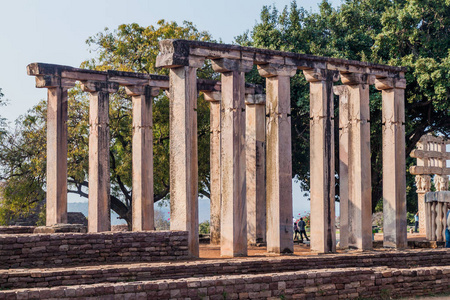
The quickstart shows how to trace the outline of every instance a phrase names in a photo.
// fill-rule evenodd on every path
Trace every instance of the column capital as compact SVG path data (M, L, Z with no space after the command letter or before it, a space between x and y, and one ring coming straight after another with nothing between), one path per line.
M341 80L344 85L349 85L368 84L373 84L375 79L376 78L372 75L360 73L342 73L341 71L340 77L341 75Z
M238 59L234 59L223 58L219 59L215 59L211 61L212 63L213 71L221 73L234 71L241 72L248 72L252 70L253 66L253 60Z
M70 88L74 87L76 85L76 81L73 79L61 78L60 76L52 75L36 75L35 78L36 84L36 88L53 88L57 87Z
M220 91L210 91L208 92L202 92L204 93L204 97L205 101L210 102L220 102L222 96Z
M427 175L417 175L415 176L416 192L419 194L423 194L429 192L431 189L431 176Z
M348 89L346 85L340 85L336 86L333 86L333 93L336 95L343 95L348 94Z
M330 70L322 69L310 69L306 70L302 70L305 77L308 82L328 81L332 81L335 82L339 80L339 71Z
M297 66L292 66L280 64L263 64L257 66L259 74L263 77L268 77L283 76L287 76L291 77L295 75L297 70Z
M406 87L406 79L402 78L376 78L375 81L375 85L376 89L381 90L394 89L392 88L405 89Z
M148 85L131 85L125 87L125 90L128 96L136 96L145 95L153 97L155 97L159 95L160 89L159 87L152 87Z
M115 82L101 81L82 81L82 90L86 92L92 92L90 93L97 92L105 92L112 93L117 92L118 88L119 88L119 84Z
M245 97L245 104L248 105L265 105L266 101L266 95L264 94L246 94Z
M447 175L435 175L434 180L436 191L447 191L449 186L449 179Z

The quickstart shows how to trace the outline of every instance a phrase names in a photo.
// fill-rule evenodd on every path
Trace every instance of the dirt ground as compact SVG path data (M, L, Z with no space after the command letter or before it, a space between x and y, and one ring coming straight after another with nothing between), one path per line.
M220 253L220 246L216 246L207 244L200 244L200 258L209 259L214 259L221 258ZM309 242L302 243L294 242L294 253L289 255L299 256L312 255L318 255L317 253L311 252ZM270 254L266 252L266 247L248 246L248 257L280 256L276 254ZM422 235L418 233L414 233L412 234L408 233L408 241L426 241L425 235ZM383 241L383 233L377 233L373 236L375 241ZM337 250L338 253L347 253L352 251L344 250ZM376 249L380 251L383 251L383 249Z

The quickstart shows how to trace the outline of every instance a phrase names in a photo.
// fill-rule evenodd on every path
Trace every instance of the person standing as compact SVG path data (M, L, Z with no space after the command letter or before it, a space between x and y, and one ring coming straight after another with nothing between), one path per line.
M445 246L446 248L450 248L450 203L447 203L447 208L446 221L446 225L445 236L446 242Z
M415 223L415 228L414 232L418 233L416 232L418 232L419 223L419 219L418 212L417 212L414 217Z
M297 227L298 226L300 233L300 241L303 242L303 234L308 242L309 240L309 238L307 236L305 228L306 228L306 224L304 220L303 222L303 218L300 218L300 222L299 220Z
M297 238L298 241L301 237L301 235L299 230L298 225L297 223L294 223L294 242Z

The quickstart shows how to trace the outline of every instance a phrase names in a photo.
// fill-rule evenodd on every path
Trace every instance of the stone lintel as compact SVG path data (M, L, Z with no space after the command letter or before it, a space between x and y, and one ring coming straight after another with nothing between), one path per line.
M135 96L146 95L149 97L155 97L159 95L160 89L156 87L156 88L146 85L133 85L129 86L125 86L125 90L128 96Z
M266 95L262 94L246 94L245 99L245 104L248 105L265 105L266 101Z
M425 194L425 202L446 202L450 203L450 191L439 191L437 192L429 192Z
M252 70L253 66L253 60L235 59L222 58L220 59L216 59L212 60L212 66L214 71L217 72L221 73L234 71L239 72L248 72Z
M204 92L204 97L205 101L212 102L220 102L221 100L221 92L219 91L215 91L213 92Z
M450 175L450 168L433 167L429 166L411 166L409 170L412 175L425 175L423 174L432 175Z
M119 84L114 82L88 81L83 81L82 84L82 89L83 91L92 93L99 92L103 92L112 93L117 92L118 88L119 88Z
M329 81L335 82L339 80L339 72L337 71L332 71L324 69L310 69L306 70L302 70L305 77L308 82Z
M405 89L406 87L406 80L402 78L377 78L375 81L375 85L376 89L381 90L394 89L392 88Z
M341 72L341 80L344 85L348 85L369 84L373 84L375 80L375 76L367 74L361 73L345 73Z
M64 78L59 77L61 76L51 75L39 75L35 77L36 83L36 88L48 88L59 87L70 88L75 86L75 80Z
M292 66L279 64L261 64L263 65L258 65L258 70L259 74L263 77L286 76L291 77L295 75L297 71L297 67L296 66Z

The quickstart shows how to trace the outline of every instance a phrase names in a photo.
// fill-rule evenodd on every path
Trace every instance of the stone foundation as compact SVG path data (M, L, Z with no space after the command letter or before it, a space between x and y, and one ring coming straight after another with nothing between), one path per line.
M14 234L12 235L19 234L29 234L34 232L35 226L0 226L0 235L9 234Z
M370 268L355 269L315 270L265 274L261 275L236 275L223 277L219 276L204 278L188 278L173 280L159 280L146 282L142 281L136 282L107 283L66 287L23 289L11 291L0 291L0 299L65 299L87 297L94 297L104 299L181 299L189 298L194 299L247 299L289 299L293 298L308 299L340 299L357 298L376 299L402 296L402 297L441 293L449 291L450 277L450 266L406 269Z
M90 233L25 234L17 236L5 235L0 235L0 269L26 267L24 268L37 267L63 266L79 264L89 264L106 262L110 263L123 262L139 262L184 259L188 258L187 243L188 233L184 231L149 231L147 232Z

